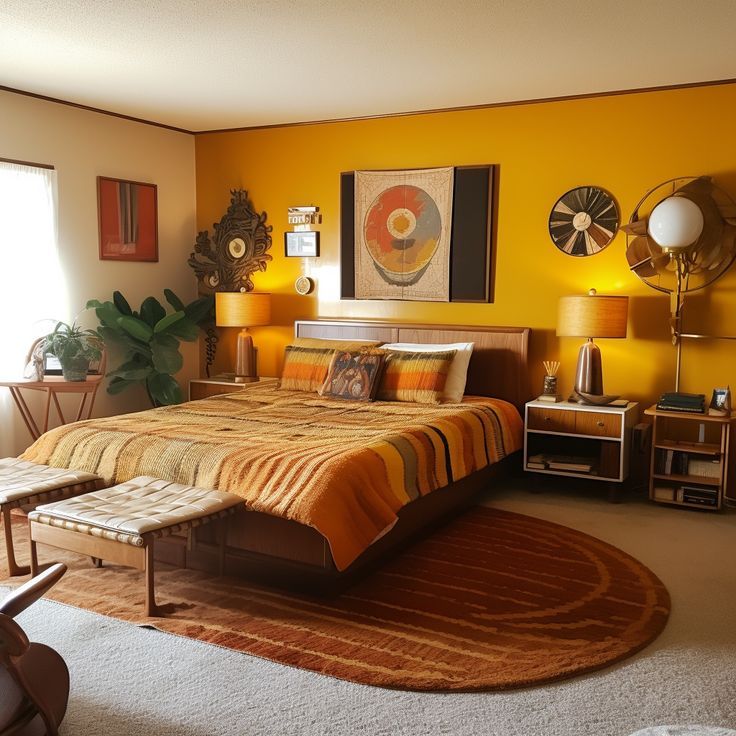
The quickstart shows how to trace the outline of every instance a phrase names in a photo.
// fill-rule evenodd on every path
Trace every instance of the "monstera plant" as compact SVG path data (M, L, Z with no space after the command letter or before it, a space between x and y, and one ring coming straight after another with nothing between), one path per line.
M117 345L123 352L123 361L118 367L107 374L112 379L107 389L110 394L117 394L134 385L143 384L153 405L160 406L180 403L183 399L182 390L174 376L183 366L183 358L179 350L180 340L193 341L197 339L200 325L210 320L214 305L213 296L204 296L186 305L170 290L166 289L163 296L174 311L170 312L155 298L149 295L142 303L139 311L134 311L120 292L114 292L112 301L89 300L86 307L94 310L100 324L97 332L105 343Z

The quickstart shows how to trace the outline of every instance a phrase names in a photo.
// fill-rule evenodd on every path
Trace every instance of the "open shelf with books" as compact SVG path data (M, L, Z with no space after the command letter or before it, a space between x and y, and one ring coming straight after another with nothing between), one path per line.
M646 410L645 414L653 418L652 455L649 496L652 501L669 505L710 510L718 510L722 508L724 501L736 501L731 491L732 480L729 476L729 459L733 457L730 441L731 416L711 416L693 412L678 412L664 411L654 406Z

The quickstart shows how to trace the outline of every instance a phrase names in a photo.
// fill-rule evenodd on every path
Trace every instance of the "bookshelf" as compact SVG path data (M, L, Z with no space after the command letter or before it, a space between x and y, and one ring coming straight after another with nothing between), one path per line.
M656 503L687 508L715 511L721 510L725 501L736 502L733 493L733 478L729 477L729 461L732 457L733 449L730 442L731 425L736 413L729 416L713 416L697 413L661 411L652 405L644 414L653 418L651 467L649 489L649 499Z

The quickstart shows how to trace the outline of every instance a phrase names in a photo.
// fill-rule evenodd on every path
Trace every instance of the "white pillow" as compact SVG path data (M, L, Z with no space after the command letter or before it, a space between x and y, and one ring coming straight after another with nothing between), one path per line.
M441 401L449 403L458 403L462 401L466 385L468 368L474 345L473 341L466 343L438 344L416 343L388 343L381 345L379 349L391 350L399 352L440 352L455 350L456 354L452 361Z

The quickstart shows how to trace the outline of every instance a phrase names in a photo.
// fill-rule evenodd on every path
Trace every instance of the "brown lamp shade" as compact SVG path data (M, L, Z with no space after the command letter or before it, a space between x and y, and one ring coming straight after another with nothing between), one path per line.
M617 296L597 295L593 289L588 295L570 296L561 297L559 301L559 309L556 334L560 336L565 336L595 338L626 338L627 331L628 296Z
M223 327L247 327L269 325L271 318L271 293L245 292L217 292L215 295L216 325Z

